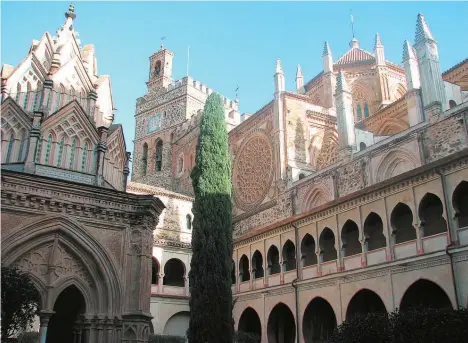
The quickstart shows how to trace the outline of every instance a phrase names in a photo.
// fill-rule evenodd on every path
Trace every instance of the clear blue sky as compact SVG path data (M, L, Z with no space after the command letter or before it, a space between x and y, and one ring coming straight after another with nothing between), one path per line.
M375 33L380 32L385 48L386 59L400 64L404 39L414 42L416 17L419 12L424 14L438 43L442 72L468 57L466 34L468 30L468 2L462 2L129 2L77 2L75 4L77 17L75 27L83 44L95 44L98 61L98 73L111 75L115 105L118 109L115 122L123 124L128 150L133 152L135 100L145 94L149 64L149 56L159 48L161 35L167 37L164 45L175 53L173 78L181 78L186 74L187 46L190 45L190 75L229 98L234 99L236 86L239 85L240 111L253 113L272 99L274 88L273 80L276 58L281 58L286 77L286 88L294 91L296 64L301 64L306 82L322 70L322 50L325 39L329 41L335 60L347 51L349 42L352 38L349 11L353 11L356 35L363 49L372 51ZM40 39L45 30L54 35L58 27L63 24L69 2L1 2L1 62L16 65L25 57L33 39Z

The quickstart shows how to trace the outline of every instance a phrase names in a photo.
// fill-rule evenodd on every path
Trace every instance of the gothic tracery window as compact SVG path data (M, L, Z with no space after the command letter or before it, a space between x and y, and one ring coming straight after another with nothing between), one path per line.
M332 132L326 132L324 135L323 141L316 163L316 170L321 169L334 163L337 158L338 144L335 137L333 136Z

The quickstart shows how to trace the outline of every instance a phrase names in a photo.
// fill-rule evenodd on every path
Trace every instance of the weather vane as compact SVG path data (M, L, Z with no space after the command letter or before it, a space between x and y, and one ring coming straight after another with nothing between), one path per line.
M238 93L239 87L238 85L235 91L236 97L237 99L238 97Z
M164 36L162 36L161 39L161 49L163 47L163 43L166 37Z

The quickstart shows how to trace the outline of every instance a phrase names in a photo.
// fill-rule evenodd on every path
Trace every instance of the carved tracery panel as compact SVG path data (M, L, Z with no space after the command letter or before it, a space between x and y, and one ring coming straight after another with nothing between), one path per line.
M316 170L322 169L336 162L337 158L338 150L338 144L336 139L330 131L325 133L322 146L316 162Z
M239 150L235 163L233 175L234 196L237 205L242 209L246 210L260 204L266 196L271 184L273 173L273 150L269 139L267 135L259 132L246 139Z

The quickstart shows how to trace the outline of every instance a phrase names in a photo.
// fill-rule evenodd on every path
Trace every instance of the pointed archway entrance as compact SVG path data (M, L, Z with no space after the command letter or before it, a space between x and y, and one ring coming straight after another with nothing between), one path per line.
M77 287L70 285L60 293L55 302L53 309L55 313L51 317L49 322L46 343L69 343L82 342L82 338L87 339L82 336L80 325L81 317L86 311L86 306L84 297Z

